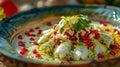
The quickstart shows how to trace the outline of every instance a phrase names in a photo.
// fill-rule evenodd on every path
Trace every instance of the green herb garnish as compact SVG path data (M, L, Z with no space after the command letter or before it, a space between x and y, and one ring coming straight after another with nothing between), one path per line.
M73 23L73 28L77 31L78 31L84 28L88 27L91 22L91 21L86 18L87 17L80 15L82 16L77 16L78 18L78 22L74 24Z

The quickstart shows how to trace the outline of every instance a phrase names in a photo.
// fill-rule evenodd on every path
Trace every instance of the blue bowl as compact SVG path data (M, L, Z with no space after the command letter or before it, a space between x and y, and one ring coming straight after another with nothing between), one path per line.
M18 59L17 60L26 62L31 63L38 63L36 64L42 63L44 64L42 61L37 61L30 59L27 58L18 54L14 48L14 45L11 44L11 41L14 36L13 35L14 31L19 27L26 24L31 23L33 23L30 21L34 21L40 19L45 19L47 17L52 17L50 16L55 17L65 15L72 15L81 14L88 15L90 19L96 20L98 21L102 21L102 20L112 23L112 24L118 26L119 28L120 16L120 9L116 7L107 6L101 5L81 5L79 6L57 6L53 7L39 8L35 8L31 10L19 13L7 18L0 22L0 53L4 54L4 55L14 59ZM79 63L82 64L88 64L88 62L84 63ZM53 64L52 62L50 63L50 62L47 64ZM46 65L47 62L45 62ZM23 30L22 28L21 30Z

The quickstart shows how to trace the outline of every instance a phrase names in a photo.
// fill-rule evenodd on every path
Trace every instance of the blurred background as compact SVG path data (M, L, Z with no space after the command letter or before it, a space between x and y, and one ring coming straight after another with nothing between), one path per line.
M120 4L120 0L0 0L0 7L4 8L4 13L5 13L7 17L12 15L13 14L23 11L29 10L34 8L38 8L49 7L54 6L69 5L73 5L88 4L101 4L114 6L118 6L119 8Z

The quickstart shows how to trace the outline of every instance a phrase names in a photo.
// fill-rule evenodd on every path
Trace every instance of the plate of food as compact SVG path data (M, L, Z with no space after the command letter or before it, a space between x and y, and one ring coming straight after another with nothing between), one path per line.
M120 9L116 7L105 6L101 5L81 5L79 6L59 6L43 8L37 8L14 15L5 19L1 22L0 23L0 52L6 56L21 61L29 63L37 64L41 64L58 65L73 65L92 64L92 63L96 64L108 61L110 60L110 61L118 59L120 55L120 18Z

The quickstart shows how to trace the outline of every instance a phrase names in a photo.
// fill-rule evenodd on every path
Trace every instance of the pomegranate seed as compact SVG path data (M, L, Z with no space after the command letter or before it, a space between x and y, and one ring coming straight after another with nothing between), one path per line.
M97 56L99 57L97 58L103 58L103 56L100 52Z
M98 33L96 34L95 34L94 38L97 39L101 38L100 37L100 34Z
M65 36L66 35L70 37L72 37L72 35L67 32L65 32Z
M119 30L117 34L120 35L120 31Z
M21 56L22 55L25 55L27 52L22 50L23 51L20 51Z
M114 32L118 31L118 29L114 28Z
M77 41L73 41L73 44L76 45L79 43Z
M82 32L78 33L78 37L84 40L85 39L87 39L85 37L81 35L81 33Z
M99 33L99 31L98 30L94 30L95 33Z
M55 36L57 33L56 31L53 32Z
M30 36L30 33L28 32L25 33L26 36Z
M73 36L68 39L72 41L75 40L77 39L75 38L77 37Z
M27 49L25 48L23 48L20 52L21 55L25 55L27 53Z
M114 51L110 51L110 53L113 57L114 56L116 55Z
M49 23L48 21L47 26L51 26L52 25L50 21Z
M87 38L89 37L89 33L87 33L83 36Z
M91 42L89 43L88 44L88 48L92 47L93 45L93 43Z
M24 48L25 44L21 41L19 41L18 44L18 46L23 46Z
M59 46L61 43L58 39L55 43L55 44Z
M32 41L36 40L35 39L31 37L30 40Z
M42 34L42 30L38 30L38 34Z
M120 47L118 44L114 44L116 45L111 45L109 46L113 49L119 49Z
M73 59L74 58L70 57L66 59L68 62L73 61Z
M34 53L32 54L36 54L37 52L37 50L35 48L32 52Z
M35 45L39 45L38 42L34 41L33 44Z
M82 41L86 44L90 43L89 42L89 41L90 40L86 39Z
M34 32L34 30L32 29L30 29L29 32Z
M118 45L113 45L114 50L115 49L118 49L119 48Z
M90 34L94 34L95 32L96 31L90 30Z
M24 39L23 38L22 35L19 35L18 38L20 40Z
M108 26L105 22L101 21L100 24L105 25L103 26Z
M62 62L61 60L60 64L64 64L63 60Z
M98 34L100 32L97 30L91 30L90 33L93 34Z
M111 31L109 29L105 29L106 33L107 32Z
M35 58L36 57L37 58L41 58L41 54L36 54Z

